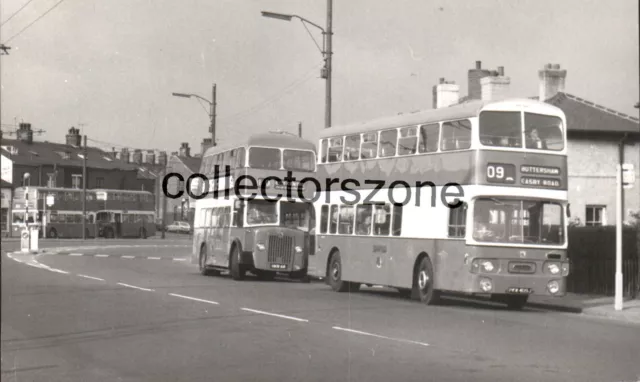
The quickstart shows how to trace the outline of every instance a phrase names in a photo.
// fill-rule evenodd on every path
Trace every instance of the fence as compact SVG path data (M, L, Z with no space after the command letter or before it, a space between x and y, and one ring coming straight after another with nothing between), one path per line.
M571 262L571 269L568 279L567 291L573 293L606 295L610 296L615 293L616 243L616 229L614 225L605 227L570 227L568 232L569 246L568 254ZM623 285L624 295L634 298L638 296L640 289L640 228L625 227L623 231L623 262L622 266L624 278Z

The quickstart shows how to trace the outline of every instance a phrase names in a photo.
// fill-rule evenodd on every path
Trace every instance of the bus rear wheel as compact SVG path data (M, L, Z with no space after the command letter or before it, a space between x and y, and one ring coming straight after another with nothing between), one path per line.
M429 258L426 256L421 260L413 278L412 298L420 301L427 305L434 305L438 303L440 298L440 292L434 289L434 273L432 264Z
M219 275L219 272L215 271L216 270L209 269L206 263L207 259L207 252L206 247L207 246L203 245L200 250L199 259L199 269L201 274L205 276L215 275Z
M327 279L329 284L333 290L340 293L348 291L353 292L357 291L359 284L348 282L342 280L342 270L341 257L339 251L336 251L331 258L328 271Z
M233 245L231 252L229 261L230 265L230 273L233 280L239 281L244 279L245 275L245 270L240 263L240 252L237 245Z
M48 237L51 238L58 238L57 230L55 228L51 228L48 232Z

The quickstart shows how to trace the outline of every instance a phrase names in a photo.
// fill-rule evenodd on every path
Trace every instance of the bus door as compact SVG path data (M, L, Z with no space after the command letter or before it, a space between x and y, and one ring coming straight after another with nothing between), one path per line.
M219 232L218 242L222 257L222 259L225 259L225 263L229 262L230 244L230 236L231 214L231 207L223 207L221 214L221 222L220 226L217 231Z

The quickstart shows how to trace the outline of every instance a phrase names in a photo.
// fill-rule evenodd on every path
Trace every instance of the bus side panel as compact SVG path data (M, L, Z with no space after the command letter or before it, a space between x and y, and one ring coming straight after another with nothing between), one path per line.
M316 246L315 253L309 255L308 260L308 275L314 277L326 277L326 270L329 254L331 250L333 241L331 236L319 234L320 235L316 235Z
M435 267L437 267L436 248L437 240L431 239L413 239L393 238L388 240L390 248L390 257L388 265L388 281L385 285L401 288L412 288L414 267L418 257L422 253L426 253L430 258Z
M387 285L388 273L390 251L389 239L384 238L349 236L333 236L339 249L342 263L342 280L349 281L367 283L377 285Z
M452 291L469 292L472 290L472 281L468 265L465 265L465 254L468 249L464 240L437 240L434 253L430 256L434 269L434 285L436 289Z

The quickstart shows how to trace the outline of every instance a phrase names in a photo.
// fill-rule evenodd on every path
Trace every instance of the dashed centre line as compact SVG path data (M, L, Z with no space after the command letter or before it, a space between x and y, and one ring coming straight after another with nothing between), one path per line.
M190 300L202 302L217 305L219 305L219 303L214 301L206 300L192 297L178 294L170 293L168 294L175 297L178 297Z
M368 336L384 339L390 340L398 342L409 343L418 345L423 346L429 346L429 344L415 341L390 337L379 335L372 333L365 332L351 329L334 326L333 329L352 333L357 334Z
M70 253L69 256L83 256L83 254L81 253Z
M136 258L133 256L124 255L126 256L121 256L121 258L130 259Z
M99 278L86 275L80 274L77 275L80 277L81 277L89 279L101 281L106 281L103 279Z
M95 255L95 257L99 257L104 258L109 257L109 255L103 254L99 254Z
M246 308L241 308L241 311L242 310L259 314L267 315L282 318L288 319L301 322L309 322L308 320L295 317L277 314L268 312L262 311Z
M147 257L147 259L154 260L159 260L162 258L158 257Z
M144 288L131 285L123 283L117 283L117 285L119 285L130 288L146 291L153 292L156 290Z

